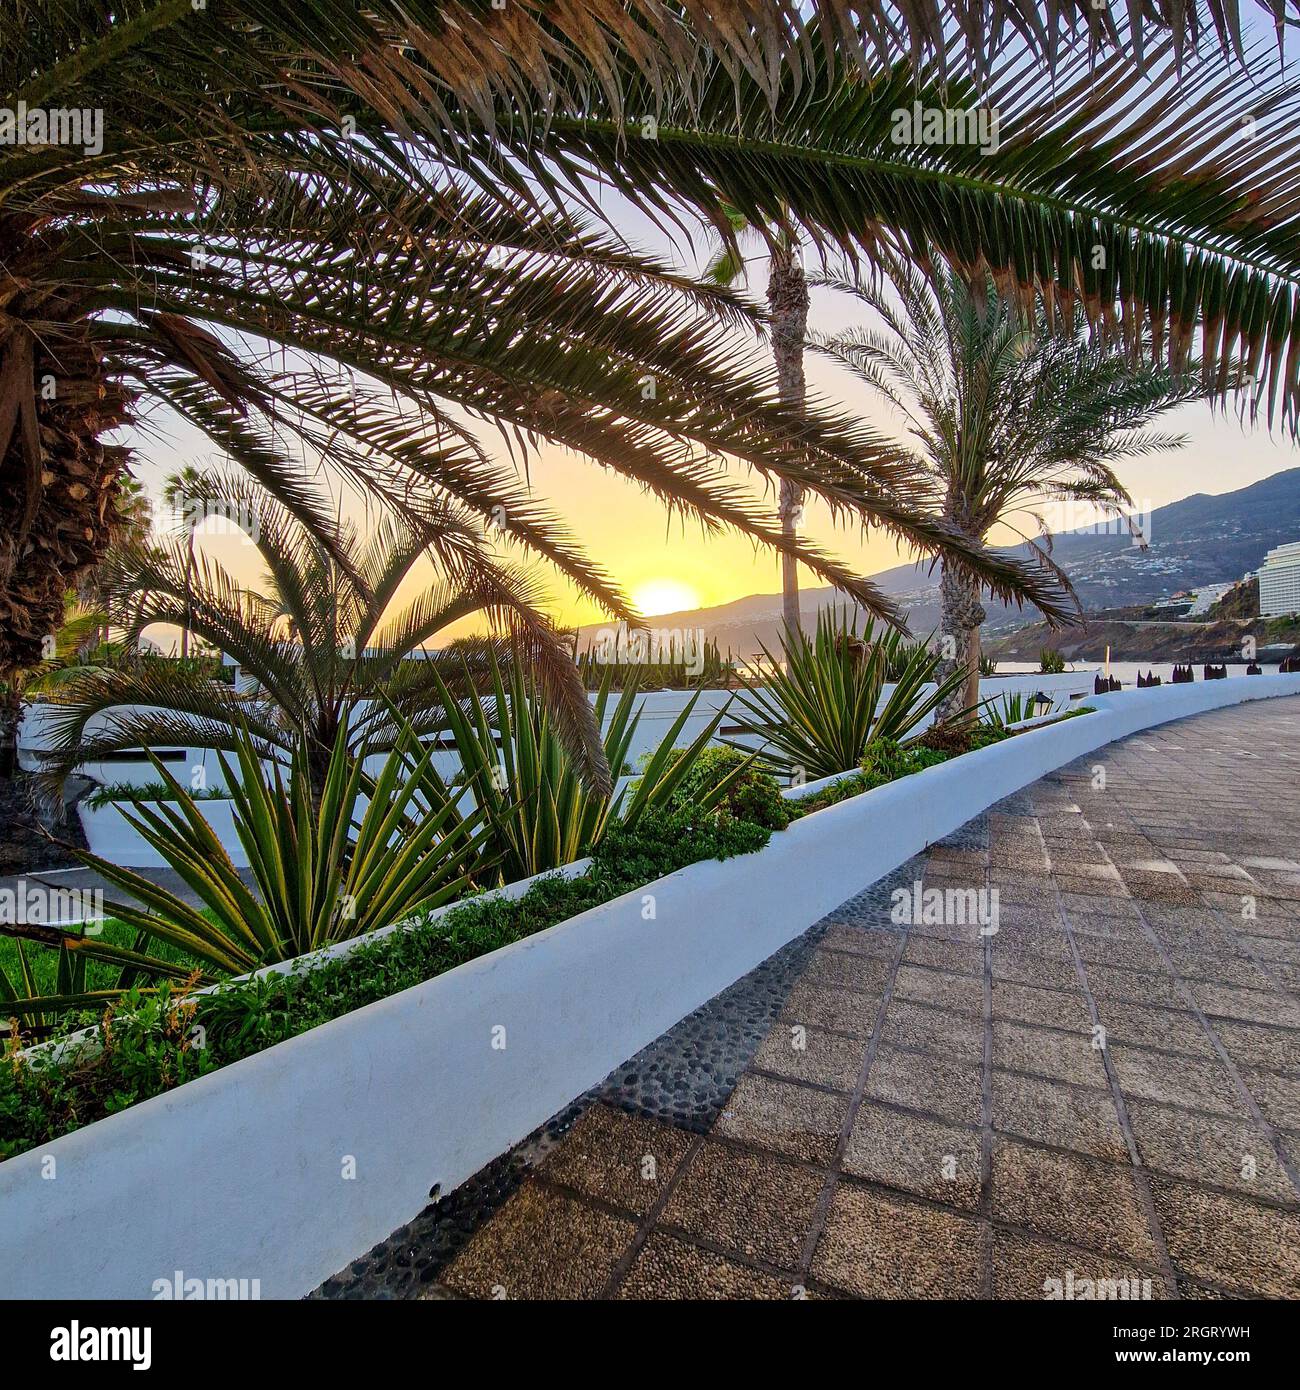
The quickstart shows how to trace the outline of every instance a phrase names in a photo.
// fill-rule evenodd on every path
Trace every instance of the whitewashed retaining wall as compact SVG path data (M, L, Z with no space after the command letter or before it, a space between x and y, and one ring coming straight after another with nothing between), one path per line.
M668 1028L858 891L1004 796L1111 740L1182 716L1263 697L1300 694L1300 676L1272 676L1156 689L1095 698L1096 714L1030 732L831 807L793 824L756 856L700 863L550 929L0 1165L0 1297L149 1298L153 1281L180 1269L188 1276L259 1278L264 1297L298 1297L421 1210L434 1183L450 1191Z

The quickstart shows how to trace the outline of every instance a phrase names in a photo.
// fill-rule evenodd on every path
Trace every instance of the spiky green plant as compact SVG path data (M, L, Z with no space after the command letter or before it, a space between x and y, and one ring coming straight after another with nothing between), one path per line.
M93 991L87 988L87 960L64 945L58 946L52 994L41 986L33 958L29 953L34 943L18 939L13 942L10 972L0 962L0 1023L17 1023L18 1037L22 1043L42 1038L57 1026L61 1012L74 1001L90 1009L117 997L119 987L126 988L133 971L115 972L118 985L104 991ZM49 949L36 944L34 949L39 952Z
M245 730L256 736L267 755L286 761L305 734L310 778L319 788L345 723L354 742L376 747L397 731L388 714L394 710L421 734L439 726L439 684L431 678L440 661L458 673L460 660L425 648L458 621L477 619L527 652L561 732L588 777L604 763L585 735L588 716L581 683L559 635L538 610L538 582L489 554L468 519L451 509L418 529L390 512L372 512L367 535L350 525L337 528L347 563L265 489L238 475L192 470L184 485L191 504L230 509L265 569L251 585L209 555L191 553L187 543L123 549L101 580L128 649L157 624L182 624L213 648L233 658L253 693L233 690L193 660L128 662L65 672L47 716L47 781L58 784L76 765L135 747L174 745L232 750ZM430 560L434 574L417 595L404 604L398 597Z
M761 742L763 759L787 778L812 780L857 767L869 742L880 738L904 743L964 679L964 672L936 680L940 657L923 646L907 644L897 630L878 633L870 621L858 632L834 611L822 610L814 637L788 632L783 636L779 660L765 646L752 674L745 677L728 720L738 735ZM895 681L887 699L883 693L889 679Z
M459 699L449 688L442 691L440 702L462 769L456 782L485 814L503 877L508 882L567 864L596 848L612 824L632 828L647 808L667 806L716 732L725 711L718 711L684 750L674 745L694 713L700 695L692 696L629 784L606 796L584 784L557 734L553 718L519 660L503 668L493 653L482 692L468 679L469 693ZM603 748L610 768L622 769L628 762L641 715L636 682L625 678L615 701L613 668L607 667L593 704L596 724L604 729ZM691 804L702 810L718 805L749 764L745 762L709 787L701 787Z
M995 729L1001 729L1030 717L1030 698L1022 692L1004 692L999 699L984 702L981 707L981 722Z
M27 936L88 959L135 970L144 978L207 981L252 970L409 919L457 897L493 871L482 812L458 812L431 769L434 746L424 747L406 725L374 775L365 772L367 749L354 750L345 725L340 729L317 801L307 768L306 739L301 736L288 776L276 765L265 768L257 741L246 731L236 742L234 764L220 756L232 795L235 830L249 862L246 880L203 815L200 805L157 758L150 757L169 797L151 806L120 807L120 814L199 898L197 907L138 873L83 850L75 853L132 901L106 903L106 912L138 931L147 944L134 950L116 946L84 931L0 925L0 933ZM166 961L148 952L147 943L163 943L184 958ZM50 1007L74 1007L85 1001L67 997Z

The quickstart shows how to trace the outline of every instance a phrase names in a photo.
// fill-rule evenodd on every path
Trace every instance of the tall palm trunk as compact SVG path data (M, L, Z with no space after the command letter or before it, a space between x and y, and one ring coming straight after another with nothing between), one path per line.
M943 660L940 667L940 679L945 678L959 667L965 667L966 682L944 700L936 713L936 722L950 721L979 702L980 626L987 615L980 601L980 586L966 570L944 559L941 569L941 608L939 637ZM973 527L957 488L950 485L944 511L944 521L973 540L979 541L977 528Z
M793 408L803 410L806 400L804 357L809 305L809 293L803 268L798 258L798 248L783 241L771 256L767 297L772 326L774 355L780 398ZM801 626L797 562L791 554L781 555L783 620L788 631L798 631ZM803 498L803 489L787 479L781 479L779 496L779 511L783 536L792 542L796 536Z
M195 569L195 538L192 524L188 530L185 578L185 622L181 634L181 659L187 659L190 653L190 633L193 581Z
M91 339L84 292L57 280L66 238L56 225L12 215L0 220L0 673L26 670L41 661L44 642L62 626L66 593L102 559L116 521L118 482L129 451L100 443L99 436L127 421L131 394L106 376L100 351Z

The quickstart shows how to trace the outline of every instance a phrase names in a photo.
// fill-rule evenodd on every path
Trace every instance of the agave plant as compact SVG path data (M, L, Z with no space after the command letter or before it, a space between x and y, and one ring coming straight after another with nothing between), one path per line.
M338 735L317 805L307 768L306 739L301 739L287 778L278 765L264 766L257 741L247 732L237 741L234 764L220 758L231 789L235 830L251 866L242 874L201 812L200 805L156 758L151 758L169 799L119 812L199 899L198 907L133 871L78 849L78 857L133 900L106 903L106 912L140 933L141 944L128 950L93 935L51 928L1 926L0 933L27 936L81 957L134 971L144 978L206 982L246 972L412 918L459 896L492 873L482 812L462 813L450 805L430 767L434 754L407 725L373 776L365 772L366 749L356 756L345 725ZM85 1001L75 997L46 1002L50 1008L76 1007ZM168 960L147 950L158 943L170 948Z
M668 806L715 734L725 711L718 712L688 746L678 749L675 743L695 711L698 693L689 700L631 782L606 795L584 784L556 731L553 717L538 695L521 662L513 661L505 670L491 654L485 689L480 693L468 679L469 693L461 698L444 688L440 703L462 767L456 784L486 816L493 846L506 882L569 864L596 847L613 824L632 828L646 809ZM611 769L626 768L641 715L636 679L626 680L616 702L612 698L615 681L612 667L607 665L593 704L596 725L604 729L603 748ZM746 760L692 796L690 804L704 811L718 805L748 768Z
M729 721L738 735L761 741L763 760L791 780L812 780L857 767L869 742L880 739L905 743L964 679L964 671L939 679L940 657L923 646L907 644L897 631L878 633L869 620L860 634L830 610L821 612L814 637L786 632L779 660L764 645L762 657L736 697ZM894 682L886 699L883 692L890 679Z
M1022 692L1004 692L999 699L986 701L981 707L981 721L994 729L1001 729L1029 718L1032 712L1030 698Z

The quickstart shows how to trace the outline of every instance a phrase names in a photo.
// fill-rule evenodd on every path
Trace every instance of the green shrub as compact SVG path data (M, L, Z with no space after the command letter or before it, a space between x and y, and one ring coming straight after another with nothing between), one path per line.
M1051 648L1043 648L1040 653L1040 674L1062 674L1065 670L1065 660L1059 651Z
M863 775L869 787L882 785L946 761L950 755L946 751L917 744L902 746L890 739L872 739L864 749L861 766Z
M171 787L163 781L151 781L139 785L121 782L102 784L91 789L81 800L79 804L93 810L101 809L112 804L151 801L173 801L177 799ZM187 789L187 795L193 800L231 800L230 792L222 789Z
M594 876L618 894L703 859L724 859L762 849L770 838L770 830L755 823L695 807L675 809L650 809L642 815L635 827L613 826L594 853Z
M870 789L875 784L860 771L842 778L813 794L787 802L793 820L851 798Z
M733 817L772 830L781 830L789 823L790 814L776 779L757 765L753 756L733 747L710 747L700 753L682 779L669 802L676 810L701 802L710 791L729 779L730 783L718 806Z
M1015 731L994 725L982 725L970 730L970 746L972 750L989 746L1014 736Z

